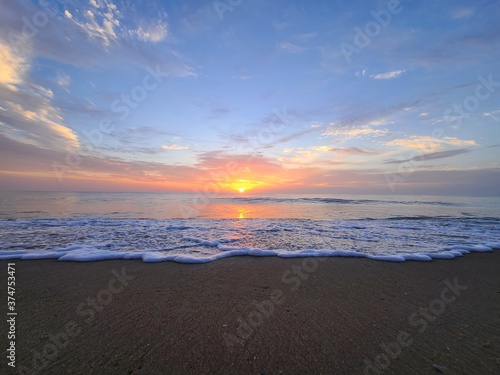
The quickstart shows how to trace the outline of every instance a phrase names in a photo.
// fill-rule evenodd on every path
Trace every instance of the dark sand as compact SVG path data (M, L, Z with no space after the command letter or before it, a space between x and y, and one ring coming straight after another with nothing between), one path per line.
M146 264L140 261L106 261L86 263L59 262L50 260L16 261L17 295L17 371L24 365L24 374L37 365L40 374L376 374L440 374L500 374L500 250L495 253L471 254L459 259L418 262L392 263L362 259L330 258L316 263L312 260L244 257L226 259L203 265L187 265L171 263ZM124 266L127 274L136 276L119 293L120 282L111 285L117 293L113 294L107 289L114 269L120 272ZM1 300L6 301L7 261L1 261ZM275 310L266 318L252 302L271 301L271 294L276 303L266 302L263 306ZM455 280L468 288L454 292L446 289L445 280ZM106 305L91 308L78 305L99 296ZM299 266L308 278L300 281L298 288L294 274L286 274ZM13 373L3 355L1 373ZM365 359L387 369L366 368ZM244 330L251 319L256 326L249 335ZM2 323L2 343L6 347L6 323ZM381 348L385 342L393 352L393 358ZM427 320L418 314L421 307L427 309ZM56 336L60 339L59 348L51 343Z

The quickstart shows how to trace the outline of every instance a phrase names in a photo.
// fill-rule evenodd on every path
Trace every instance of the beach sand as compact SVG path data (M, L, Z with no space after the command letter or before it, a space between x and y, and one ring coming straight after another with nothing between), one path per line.
M245 257L225 259L206 264L145 263L133 260L80 263L45 260L16 261L17 298L16 337L16 372L9 368L3 355L1 373L82 374L410 374L499 374L500 368L500 252L468 255L452 260L394 263L361 259L339 258L300 258L290 259ZM2 301L6 301L7 261L1 261ZM7 346L5 322L2 326L2 343Z

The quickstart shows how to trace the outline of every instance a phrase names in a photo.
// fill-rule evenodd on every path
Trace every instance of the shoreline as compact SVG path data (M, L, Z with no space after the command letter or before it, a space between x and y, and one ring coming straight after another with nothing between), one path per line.
M436 259L431 262L373 262L368 259L335 257L321 258L231 257L200 265L170 262L146 263L141 260L111 260L95 262L61 262L54 260L2 260L1 284L7 285L7 263L16 263L16 372L8 367L4 357L2 366L9 373L38 373L30 370L36 367L40 373L65 374L305 374L341 373L356 374L439 374L495 374L500 370L500 272L500 252L493 251L445 260Z
M391 262L401 262L412 261L429 262L433 260L450 260L468 255L472 253L489 253L500 250L500 242L484 244L466 245L458 245L435 252L423 252L388 254L383 253L377 254L372 254L349 250L327 250L307 249L291 252L280 250L267 250L255 248L234 248L226 249L215 255L202 257L198 256L194 257L180 254L174 255L160 255L156 252L135 253L109 250L100 250L85 252L75 251L74 247L66 250L57 249L51 251L39 250L34 251L22 250L12 250L0 251L0 261L7 261L50 260L68 262L78 262L83 263L87 262L137 260L146 263L157 263L172 262L180 264L205 264L233 257L272 257L284 259L321 258L355 258Z

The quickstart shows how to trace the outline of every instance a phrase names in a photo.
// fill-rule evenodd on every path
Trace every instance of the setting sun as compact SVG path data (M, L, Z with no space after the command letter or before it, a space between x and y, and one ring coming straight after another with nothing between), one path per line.
M273 186L269 183L268 183L254 179L244 179L238 178L240 179L235 179L223 185L228 191L243 193L247 193L257 188L259 189L265 186Z

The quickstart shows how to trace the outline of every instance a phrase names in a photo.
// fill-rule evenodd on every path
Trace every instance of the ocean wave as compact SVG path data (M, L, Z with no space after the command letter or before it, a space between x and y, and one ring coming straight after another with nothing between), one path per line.
M89 261L111 259L141 259L146 262L171 261L190 263L203 263L231 256L275 256L285 258L311 256L346 256L389 261L451 259L469 252L482 252L500 248L500 231L499 220L495 218L414 218L413 217L370 220L238 219L100 219L60 218L0 220L0 259L58 259L64 261Z
M349 199L321 197L310 198L304 197L293 198L273 197L220 197L210 199L216 201L254 204L255 203L301 204L352 204L356 205L361 204L383 204L406 205L421 205L444 206L449 206L458 207L467 206L467 204L455 202L423 201L384 200L370 199Z

